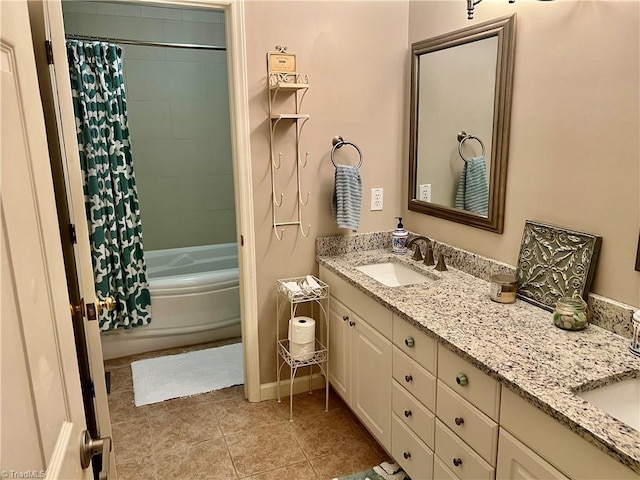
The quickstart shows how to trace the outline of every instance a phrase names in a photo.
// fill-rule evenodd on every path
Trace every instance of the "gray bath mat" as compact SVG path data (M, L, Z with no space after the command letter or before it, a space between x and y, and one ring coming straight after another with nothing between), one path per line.
M135 406L141 406L164 401L170 399L190 396L236 385L243 384L243 370L242 343L237 343L214 348L136 361L131 364L133 381Z

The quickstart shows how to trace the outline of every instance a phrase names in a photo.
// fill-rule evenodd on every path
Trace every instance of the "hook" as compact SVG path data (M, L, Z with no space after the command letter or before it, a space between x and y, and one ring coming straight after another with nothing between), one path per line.
M299 165L304 168L307 164L310 152L309 154L308 150L305 155L304 163L301 159L299 162Z
M300 223L299 226L300 231L303 237L306 238L309 236L311 227L311 224L308 225L308 229L306 235L304 232L302 227L302 223Z
M278 236L278 229L276 225L274 225L274 231L276 238L280 241L282 240L284 233L284 228L281 229L281 234L282 235Z
M298 193L299 201L302 206L306 206L308 203L311 191L307 191L306 201L303 201L300 192Z
M273 193L273 198L274 204L278 207L280 207L281 206L283 201L284 193L281 193L280 196L280 202L277 202L275 190Z
M276 165L273 154L272 155L272 164L275 169L279 169L281 165L282 153L280 152L278 156L278 164Z

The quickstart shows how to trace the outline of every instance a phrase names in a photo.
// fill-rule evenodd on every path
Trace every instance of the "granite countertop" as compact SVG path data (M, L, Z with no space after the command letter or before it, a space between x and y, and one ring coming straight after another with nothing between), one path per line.
M553 326L552 313L518 299L514 304L499 304L488 299L489 282L452 268L444 272L439 272L411 259L409 255L396 255L387 250L380 249L352 252L347 254L316 257L319 263L401 317L472 363L593 444L640 474L640 433L578 397L575 393L587 390L625 378L640 376L640 360L628 351L628 339L593 325L579 332L566 331ZM426 283L396 287L387 287L356 269L360 265L385 262L390 259L439 278Z

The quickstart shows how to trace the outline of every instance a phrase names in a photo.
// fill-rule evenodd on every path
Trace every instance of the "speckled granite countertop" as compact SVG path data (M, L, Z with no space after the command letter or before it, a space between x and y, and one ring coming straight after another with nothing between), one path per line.
M387 250L366 250L341 255L317 256L318 262L372 298L527 399L533 404L635 471L640 473L640 433L576 396L575 392L587 390L625 378L640 376L640 359L628 352L628 339L592 325L580 332L565 331L554 327L551 313L518 299L515 304L502 304L490 301L488 282L453 268L441 273L412 260L409 255L395 255ZM440 278L436 281L400 287L387 287L354 268L361 265L388 261L397 261Z

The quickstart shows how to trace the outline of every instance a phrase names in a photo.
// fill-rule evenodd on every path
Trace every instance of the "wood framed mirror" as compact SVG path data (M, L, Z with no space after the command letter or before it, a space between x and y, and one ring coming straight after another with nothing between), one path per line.
M512 92L514 66L516 14L411 44L411 95L409 181L408 209L499 233L503 231Z

